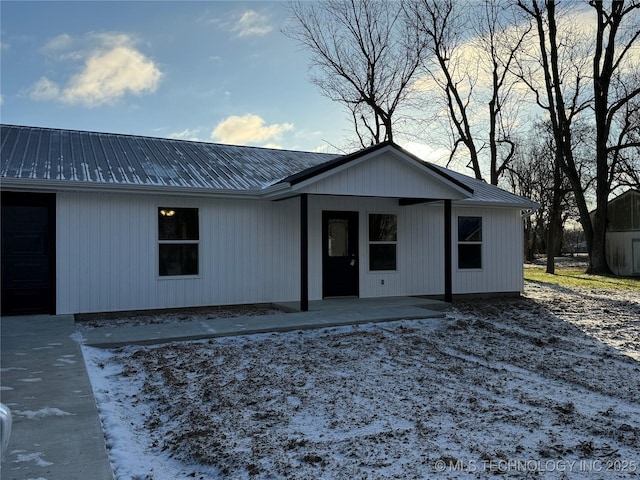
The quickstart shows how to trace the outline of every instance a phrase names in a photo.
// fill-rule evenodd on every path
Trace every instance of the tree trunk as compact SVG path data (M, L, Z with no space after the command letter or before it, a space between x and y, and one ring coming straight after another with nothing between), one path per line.
M525 218L524 241L524 245L525 251L524 253L526 262L533 262L535 259L535 232L533 228L532 222L530 217Z
M558 157L560 154L559 149L555 161L553 179L553 198L549 216L549 222L547 244L547 260L546 273L555 274L555 257L561 245L562 225L562 173L560 165L560 161Z
M598 205L594 214L593 223L593 230L591 248L589 252L590 253L588 273L597 274L612 274L607 261L605 252L607 213L607 201L598 199Z

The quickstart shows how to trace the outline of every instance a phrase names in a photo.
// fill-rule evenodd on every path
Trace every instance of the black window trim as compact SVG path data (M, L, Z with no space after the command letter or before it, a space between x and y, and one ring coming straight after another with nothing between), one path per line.
M483 249L484 239L483 230L484 228L483 215L457 215L456 234L457 247L456 251L457 255L457 269L461 271L482 271L484 266L483 256L484 258ZM460 240L460 218L478 218L480 221L480 240L468 241ZM462 245L478 245L480 248L480 267L460 267L460 251L459 247Z
M171 205L172 202L166 202L156 205L155 211L156 221L155 244L156 242L155 269L157 280L175 280L200 278L202 269L200 241L201 243L201 218L200 214L201 208L197 206L185 205ZM161 240L158 219L158 215L161 209L192 209L197 211L198 223L198 240ZM160 275L160 244L186 245L188 244L197 245L197 252L198 256L197 263L197 274L171 275Z
M398 273L398 234L397 230L398 222L398 212L371 211L367 213L367 243L368 255L367 259L368 263L368 272L376 274L379 273ZM382 241L374 241L370 240L370 223L372 215L390 215L395 216L396 222L396 239L393 241L388 240ZM371 245L391 245L395 246L395 269L388 269L382 270L372 269L371 262Z

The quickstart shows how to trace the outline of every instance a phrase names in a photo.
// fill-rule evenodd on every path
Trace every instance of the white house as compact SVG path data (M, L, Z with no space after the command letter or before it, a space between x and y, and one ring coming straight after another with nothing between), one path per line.
M383 143L346 156L43 128L2 125L1 134L2 244L2 313L77 313L295 301L305 310L309 301L338 296L374 297L414 295L440 297L449 300L458 295L520 293L523 287L523 216L538 204L458 173L422 161L393 143Z
M628 190L613 199L608 203L608 220L605 245L605 250L608 264L614 274L625 276L640 276L640 190Z

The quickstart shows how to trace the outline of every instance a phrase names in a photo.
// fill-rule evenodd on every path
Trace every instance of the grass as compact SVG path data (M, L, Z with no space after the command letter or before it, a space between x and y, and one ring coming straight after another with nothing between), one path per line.
M586 274L584 269L576 268L564 268L556 266L554 275L545 273L544 268L525 265L524 272L525 281L557 285L566 288L590 288L614 290L631 290L640 291L640 279L636 279L627 277L621 277L597 275Z

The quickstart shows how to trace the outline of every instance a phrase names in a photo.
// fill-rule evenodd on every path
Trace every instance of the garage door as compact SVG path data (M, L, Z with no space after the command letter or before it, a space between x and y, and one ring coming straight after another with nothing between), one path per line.
M1 315L55 314L55 196L51 194L33 194L2 192L1 229L2 240L1 255Z

